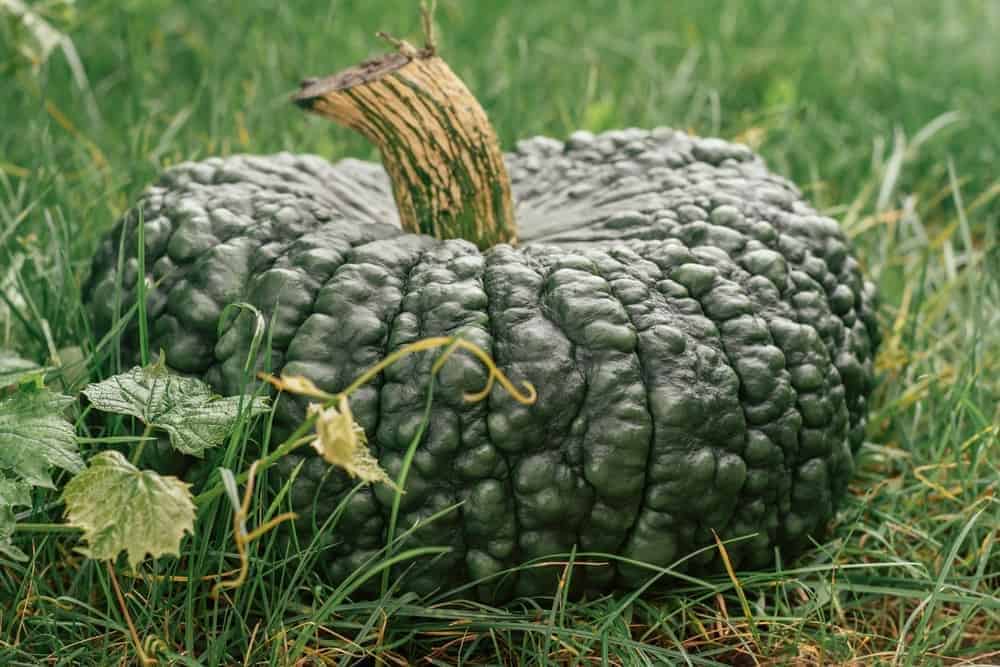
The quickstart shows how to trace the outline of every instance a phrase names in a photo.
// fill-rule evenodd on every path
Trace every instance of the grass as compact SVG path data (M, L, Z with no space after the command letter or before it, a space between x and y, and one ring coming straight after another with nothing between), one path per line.
M573 603L559 597L521 601L503 609L394 595L363 603L309 575L319 549L285 550L272 535L255 544L249 581L229 597L215 603L201 583L161 583L120 578L139 634L169 664L595 664L1000 664L1000 447L1000 335L1000 171L1000 5L992 0L807 2L803 0L465 2L441 0L438 16L445 55L484 104L506 146L535 133L561 137L576 129L666 125L743 141L761 151L773 169L794 179L817 206L840 221L882 294L880 317L886 337L878 362L881 382L853 490L828 540L800 560L769 570L689 583L664 596L620 596ZM33 65L23 49L31 43L16 23L0 12L0 291L0 344L40 361L76 358L94 343L80 306L80 285L97 240L155 173L171 163L214 154L287 150L375 158L361 140L292 109L286 98L303 76L330 73L381 49L375 29L413 36L418 21L410 3L337 1L176 3L163 0L94 0L67 5L54 1L33 3L76 47ZM32 562L0 566L0 661L4 664L127 664L134 652L105 568L73 553L73 539L53 533L20 540ZM201 515L197 536L185 543L184 567L160 563L158 573L197 577L233 566L228 506L215 502ZM246 442L238 440L225 455L234 466ZM74 76L73 55L87 72L85 82ZM38 499L53 520L60 510Z

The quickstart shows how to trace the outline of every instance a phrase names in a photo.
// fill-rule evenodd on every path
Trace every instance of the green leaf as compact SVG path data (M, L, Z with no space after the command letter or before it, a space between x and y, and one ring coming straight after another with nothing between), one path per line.
M0 388L18 384L25 379L38 374L42 373L46 370L31 361L26 360L7 350L0 349Z
M82 391L95 406L102 411L133 415L149 426L167 431L173 446L183 453L201 457L206 449L221 445L231 432L242 408L255 415L267 412L270 407L266 398L220 397L214 394L207 384L197 379L184 377L171 373L161 363L145 367L137 367L101 382L90 385Z
M0 476L0 507L5 506L13 507L18 506L31 506L30 484L17 480L13 480Z
M49 473L53 466L75 473L82 469L84 464L78 452L73 426L62 416L63 409L74 402L73 398L54 393L48 390L25 385L9 397L0 401L0 472L9 471L15 477L33 486L55 488Z
M68 483L63 494L67 523L82 530L87 546L79 551L94 559L112 560L125 550L130 564L134 569L148 554L155 558L165 554L179 555L180 542L185 533L193 533L195 508L190 491L190 485L174 477L164 477L152 471L138 470L118 451L108 450L95 456L87 468Z
M28 556L11 543L15 525L14 506L31 506L30 487L27 483L21 481L8 479L0 476L0 553L14 560L23 561L28 560Z

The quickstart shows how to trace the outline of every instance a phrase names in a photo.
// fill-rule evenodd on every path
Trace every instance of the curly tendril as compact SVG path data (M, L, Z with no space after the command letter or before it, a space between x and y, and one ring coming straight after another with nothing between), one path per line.
M386 368L404 357L414 353L440 348L447 348L434 363L431 370L432 375L436 375L451 356L458 349L464 349L480 360L489 372L486 384L480 392L464 393L464 401L469 402L478 402L484 400L490 393L495 383L499 383L515 400L524 405L531 405L538 399L535 387L529 381L522 381L523 391L517 388L497 366L493 359L483 350L472 342L458 336L443 336L423 339L402 347L368 369L339 394L331 394L322 390L306 378L299 376L285 376L277 377L263 373L258 376L280 390L328 401L336 401L349 396L362 386L373 379Z

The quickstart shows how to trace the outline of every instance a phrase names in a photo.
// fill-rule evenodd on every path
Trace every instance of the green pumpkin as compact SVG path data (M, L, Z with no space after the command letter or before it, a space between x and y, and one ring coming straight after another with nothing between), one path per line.
M421 592L449 589L574 547L667 566L722 539L754 535L727 547L735 567L760 567L772 561L775 548L792 557L823 532L845 492L863 436L878 341L873 285L866 282L836 222L811 208L792 184L768 171L761 159L743 146L660 128L526 140L507 156L520 242L482 251L464 240L441 240L401 231L386 171L379 165L349 159L333 164L311 155L234 156L181 164L166 171L108 236L95 258L85 294L99 333L113 325L111 294L122 283L126 310L135 297L138 274L135 252L138 220L144 225L150 343L177 370L205 378L222 394L239 392L251 346L253 315L245 311L218 329L226 304L249 301L269 320L269 365L261 353L258 370L307 376L325 391L336 392L389 353L422 338L461 334L488 352L515 383L530 381L539 393L534 405L521 405L498 387L482 403L463 402L463 393L481 389L488 376L479 362L465 354L452 356L438 378L429 424L417 450L401 506L399 531L459 502L460 507L415 532L409 544L452 547L450 553L419 565L403 586ZM351 397L351 407L383 467L394 477L423 416L432 353L405 357ZM352 494L320 560L327 576L340 581L383 545L394 492L382 484ZM304 462L290 497L303 532L321 526L356 482L306 449L285 458L270 475L280 481ZM616 562L576 569L573 582L582 591L640 584L652 572ZM525 569L480 588L519 594L550 593L560 567ZM284 394L277 404L275 439L288 434L304 420L306 402ZM720 569L719 551L709 547L677 568L692 572ZM125 356L135 356L135 322L122 334ZM122 233L127 254L121 276L116 271Z

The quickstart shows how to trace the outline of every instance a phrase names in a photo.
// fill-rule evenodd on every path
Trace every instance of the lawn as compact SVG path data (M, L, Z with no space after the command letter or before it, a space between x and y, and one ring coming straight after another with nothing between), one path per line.
M216 603L201 583L120 578L137 634L164 664L580 664L882 664L921 665L1000 664L1000 208L1000 3L993 0L808 1L804 0L552 0L532 3L440 0L437 17L443 55L485 106L505 148L535 134L563 138L575 130L667 126L743 142L760 152L773 170L794 180L816 207L840 222L881 296L879 385L851 493L826 540L797 561L770 569L690 582L658 596L619 595L581 601L550 597L500 607L399 596L353 601L309 575L310 554L267 558L279 549L269 535L258 543L246 585ZM332 73L385 48L375 30L416 39L420 31L416 1L170 2L163 0L40 1L29 4L70 42L43 57L31 35L5 9L22 3L0 0L0 344L42 364L93 353L95 343L81 305L81 287L98 240L160 170L181 161L221 154L290 151L378 159L362 139L297 109L288 102L301 77ZM106 568L75 553L73 534L20 532L15 542L32 557L26 564L0 560L0 664L126 664L136 653ZM195 579L232 566L228 507L220 502L200 517L196 536L184 541L185 564L156 570ZM37 493L31 521L60 520L54 494Z

